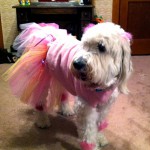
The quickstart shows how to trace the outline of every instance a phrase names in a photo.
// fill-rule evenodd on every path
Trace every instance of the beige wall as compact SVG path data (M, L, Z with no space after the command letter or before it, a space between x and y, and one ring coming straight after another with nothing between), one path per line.
M113 0L93 0L93 4L95 7L94 13L98 15L99 16L103 16L105 22L106 21L112 21L112 4Z
M15 9L12 9L12 5L16 4L19 2L16 0L0 0L0 10L2 22L3 38L4 43L4 47L9 49L14 39L17 34L16 21L16 14Z
M12 8L13 5L18 4L18 0L0 0L0 11L2 19L3 38L4 43L4 47L8 49L10 48L10 46L12 43L17 34L18 34L16 24L16 14L15 9ZM95 12L98 16L102 15L105 21L111 21L112 17L112 0L93 0L93 3L95 7L94 13Z

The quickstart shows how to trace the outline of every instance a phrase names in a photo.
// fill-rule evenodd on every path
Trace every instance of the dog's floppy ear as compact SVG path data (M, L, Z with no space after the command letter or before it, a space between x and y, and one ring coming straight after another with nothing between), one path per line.
M132 71L133 71L131 59L131 46L132 36L128 33L126 31L124 36L123 34L122 41L122 64L121 68L120 81L119 88L120 92L125 93L123 94L128 94L129 90L128 92L127 83L127 81Z

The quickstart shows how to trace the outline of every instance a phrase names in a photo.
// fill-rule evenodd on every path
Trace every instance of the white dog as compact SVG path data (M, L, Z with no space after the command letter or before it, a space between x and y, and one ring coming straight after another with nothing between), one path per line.
M24 90L18 89L16 93L22 92L24 96L19 96L24 101L34 106L38 111L37 125L42 128L51 125L48 116L48 109L53 110L60 105L61 100L63 104L62 108L65 114L71 114L75 112L68 104L68 98L76 96L74 108L78 116L77 123L80 142L80 146L82 150L98 150L102 146L106 144L107 142L105 138L101 136L101 130L106 126L105 119L110 107L120 92L126 94L128 91L126 84L129 77L132 71L131 52L130 45L131 35L123 30L121 27L112 23L99 23L101 24L94 25L86 30L80 42L69 35L67 35L63 38L56 38L54 33L45 37L47 42L43 44L39 44L46 40L42 40L32 48L34 50L27 50L23 57L20 61L17 62L18 70L22 68L24 71L23 75L27 78L34 78L38 81L35 86L33 80L25 86ZM19 77L14 76L10 78L12 84L15 84L14 78L18 82ZM36 65L40 65L41 69L37 69ZM15 75L21 74L19 70ZM47 50L44 49L47 44L48 46ZM33 76L38 73L38 77ZM47 38L51 37L51 41ZM26 58L30 60L26 62ZM30 61L30 65L26 64ZM37 91L35 87L39 87ZM31 100L24 100L29 99Z

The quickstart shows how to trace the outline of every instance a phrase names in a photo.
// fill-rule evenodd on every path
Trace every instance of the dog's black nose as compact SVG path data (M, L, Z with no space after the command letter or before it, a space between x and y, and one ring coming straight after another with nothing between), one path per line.
M80 70L85 68L86 66L86 61L82 56L80 57L73 62L73 65L75 69Z

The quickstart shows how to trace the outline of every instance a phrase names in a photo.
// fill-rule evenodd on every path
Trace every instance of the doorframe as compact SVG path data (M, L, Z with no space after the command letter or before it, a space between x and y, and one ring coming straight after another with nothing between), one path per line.
M119 16L120 12L119 13L120 9L120 0L113 0L112 14L112 22L113 22L117 24L119 23L120 15Z
M3 37L2 27L1 20L1 13L0 16L0 48L4 48Z

